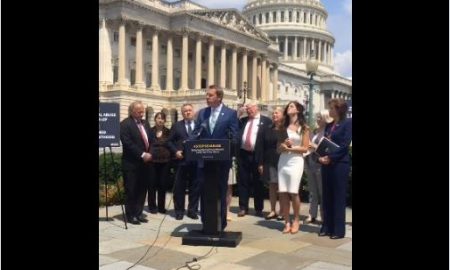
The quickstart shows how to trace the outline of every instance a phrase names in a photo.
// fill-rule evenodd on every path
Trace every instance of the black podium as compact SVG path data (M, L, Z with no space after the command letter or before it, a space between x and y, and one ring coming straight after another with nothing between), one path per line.
M230 155L230 140L206 139L202 140L196 140L186 141L185 146L185 157L187 161L193 161L204 162L204 166L203 170L204 176L204 189L208 192L203 192L204 198L203 197L205 209L204 208L205 217L203 217L204 222L202 230L194 230L182 237L182 245L216 246L236 247L242 239L242 232L221 231L221 226L222 222L220 212L220 202L219 179L221 161L231 160Z

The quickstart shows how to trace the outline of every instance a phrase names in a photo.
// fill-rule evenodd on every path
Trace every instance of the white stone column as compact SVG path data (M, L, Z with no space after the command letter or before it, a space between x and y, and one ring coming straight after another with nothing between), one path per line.
M325 102L325 95L323 91L321 91L320 94L320 104L319 111L324 110L322 109L326 109Z
M118 78L118 85L126 87L129 86L129 82L126 77L126 65L127 61L126 50L126 38L125 21L122 21L119 27L119 43L118 47L119 53L119 57Z
M304 37L303 40L303 53L302 60L306 61L307 57L306 53L307 43L306 37Z
M142 25L138 25L137 31L136 34L136 72L135 85L139 90L144 91L145 89L145 84L143 80L143 40Z
M293 49L294 53L293 58L295 60L297 60L297 56L298 52L297 49L298 45L297 41L298 43L298 38L296 35L294 38L294 51Z
M329 64L327 62L327 43L328 42L324 41L323 46L323 61L325 64Z
M168 36L167 45L167 62L166 66L167 70L166 77L166 90L173 90L173 38L171 34L169 32Z
M266 83L267 72L266 71L266 65L267 59L266 61L266 56L262 56L261 71L261 97L262 101L266 101L267 99L267 91L268 89Z
M276 43L279 43L278 36L274 37L277 39L275 39Z
M273 99L276 100L279 98L278 93L278 68L275 64L273 74Z
M256 98L258 99L262 99L262 84L261 71L262 59L260 58L257 64L257 80L256 87L257 85L255 92L256 90ZM259 85L258 87L258 83L259 81ZM259 93L258 95L258 91L259 89Z
M266 75L265 79L266 91L266 96L267 100L273 100L272 92L270 86L270 64L267 60L266 63Z
M331 65L331 58L332 54L331 49L331 43L329 43L328 46L328 64Z
M232 61L231 78L231 89L236 90L237 90L237 50L236 46L233 46L232 49Z
M196 48L195 67L195 89L201 89L201 78L202 72L201 68L202 64L201 58L202 54L202 45L201 36L199 35L197 35L196 42Z
M100 85L111 85L113 82L113 78L112 57L111 47L110 42L109 35L108 31L106 27L106 23L105 19L102 19L101 26L99 30L99 81Z
M257 56L256 52L253 52L252 57L252 71L251 90L251 99L256 100L257 98Z
M318 60L321 64L322 60L321 58L322 54L322 51L321 53L322 49L322 42L320 39L318 42L318 53L317 58L318 56Z
M154 29L153 33L152 42L152 87L151 85L152 90L160 90L159 79L159 45L158 34L159 34L157 29Z
M182 34L182 62L181 83L180 90L188 90L188 33L189 32L185 31Z
M285 36L284 52L284 60L288 60L288 36Z
M247 60L247 49L244 48L242 56L242 82L244 82L244 81L248 83L248 77ZM242 87L243 89L243 84Z
M220 82L220 86L224 88L226 88L226 65L227 61L226 52L226 43L222 43L221 50L221 69Z
M330 61L332 66L334 66L334 47L332 44L331 49L331 53L330 57L331 61Z
M207 86L213 85L214 83L214 39L212 38L209 39L208 59L208 71L207 82Z

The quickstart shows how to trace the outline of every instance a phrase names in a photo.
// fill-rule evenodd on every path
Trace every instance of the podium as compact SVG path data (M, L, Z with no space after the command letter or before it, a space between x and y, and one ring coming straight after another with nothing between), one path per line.
M204 163L203 172L204 176L203 189L207 191L202 193L205 208L203 212L206 216L202 217L204 222L202 230L197 230L189 231L186 235L182 237L182 245L214 246L236 247L242 239L242 232L238 232L222 231L221 226L222 222L220 212L221 201L220 203L219 178L222 162L231 160L230 155L230 141L217 139L204 139L202 140L189 140L185 142L185 157L187 161L195 161Z

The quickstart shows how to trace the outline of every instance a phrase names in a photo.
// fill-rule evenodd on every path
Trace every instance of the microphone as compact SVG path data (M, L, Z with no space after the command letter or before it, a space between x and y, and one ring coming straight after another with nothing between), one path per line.
M203 121L199 128L195 133L193 132L194 135L193 138L197 139L201 134L207 127L207 125L206 121L207 120Z

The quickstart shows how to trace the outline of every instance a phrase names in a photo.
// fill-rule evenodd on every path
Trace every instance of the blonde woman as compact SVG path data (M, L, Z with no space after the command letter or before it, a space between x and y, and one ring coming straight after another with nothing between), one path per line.
M308 178L308 188L310 195L310 202L309 215L306 222L311 223L317 222L316 221L318 213L318 206L320 203L320 216L323 220L322 189L322 184L321 165L318 161L318 155L313 152L324 135L325 126L334 120L329 115L329 110L323 110L316 114L316 122L318 127L314 131L311 137L311 141L309 146L309 150L312 154L308 155L305 159L305 170L307 174Z
M282 210L280 206L279 216L276 212L276 208L278 185L278 162L280 154L277 151L277 145L280 135L281 130L283 130L283 112L284 108L280 107L276 107L272 113L272 123L263 133L259 144L255 149L259 158L258 171L261 175L261 178L263 182L269 185L269 196L271 211L265 217L266 220L275 219L282 220L283 218L281 214Z

